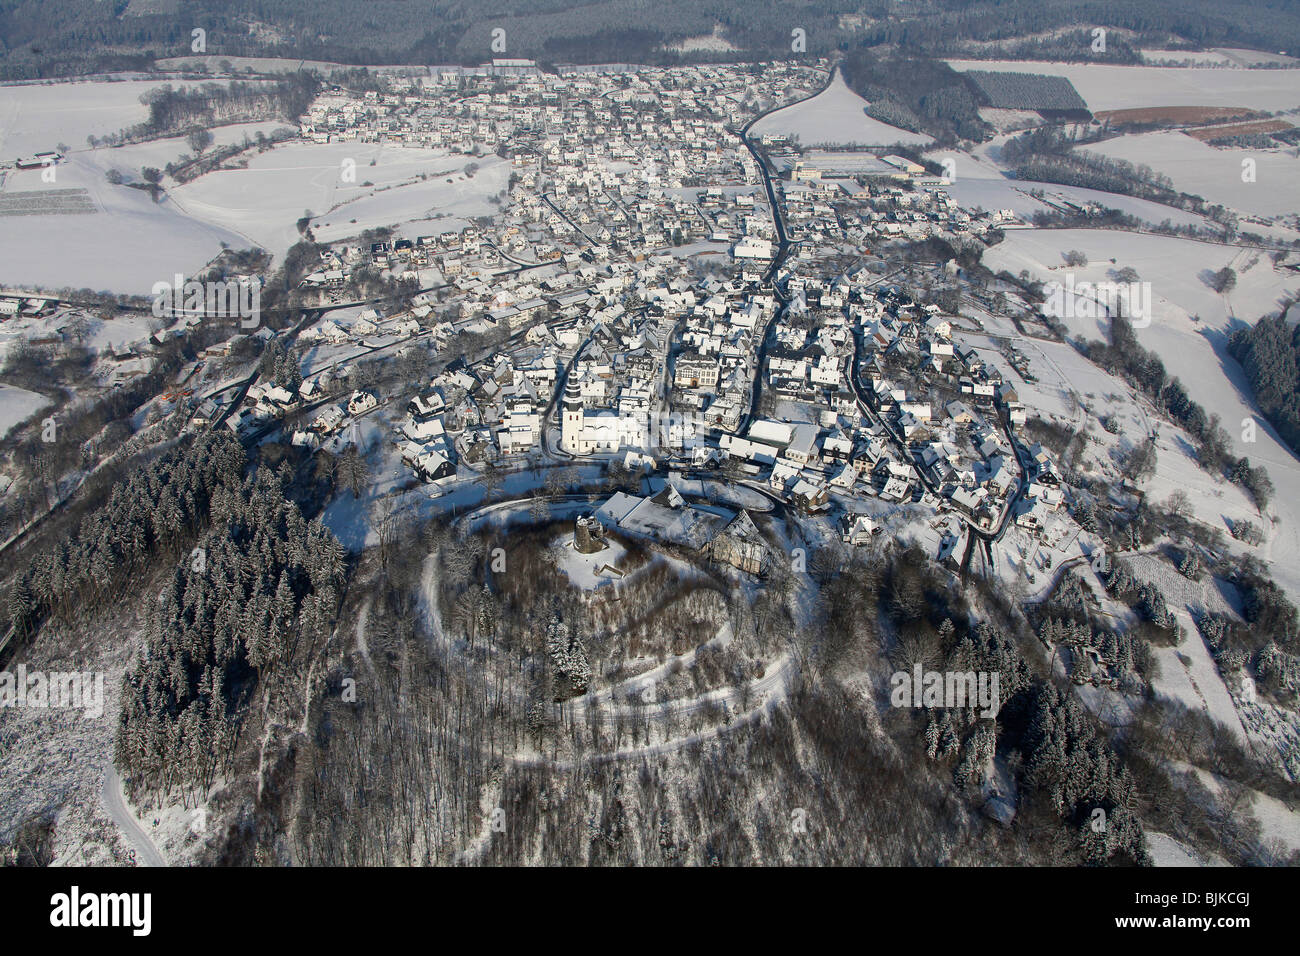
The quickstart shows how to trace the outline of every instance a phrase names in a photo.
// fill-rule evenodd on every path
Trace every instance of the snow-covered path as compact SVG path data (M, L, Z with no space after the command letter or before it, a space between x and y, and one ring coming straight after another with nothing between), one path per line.
M681 655L672 657L656 667L575 699L571 702L575 716L580 716L592 708L605 708L615 705L615 698L620 695L627 699L633 696L644 696L647 690L652 690L655 684L669 675L670 668L677 664L685 668L692 666L700 650L712 647L726 647L733 637L731 622L724 622L711 639ZM628 713L641 712L638 708L625 708ZM654 700L645 700L646 704L652 704Z
M129 842L135 848L137 866L166 867L167 863L148 834L131 811L125 800L120 779L114 765L110 761L105 774L101 798L104 808Z

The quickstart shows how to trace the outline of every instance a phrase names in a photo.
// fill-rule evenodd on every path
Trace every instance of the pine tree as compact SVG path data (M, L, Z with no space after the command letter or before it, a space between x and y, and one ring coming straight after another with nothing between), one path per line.
M11 588L8 603L8 612L11 624L18 634L26 635L34 622L36 606L34 596L26 575L18 576Z

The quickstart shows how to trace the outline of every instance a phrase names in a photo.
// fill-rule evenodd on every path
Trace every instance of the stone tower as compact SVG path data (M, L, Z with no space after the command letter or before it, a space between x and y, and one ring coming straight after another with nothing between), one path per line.
M576 551L587 554L598 552L606 547L603 527L594 514L586 516L580 516L576 519L575 528L574 547Z

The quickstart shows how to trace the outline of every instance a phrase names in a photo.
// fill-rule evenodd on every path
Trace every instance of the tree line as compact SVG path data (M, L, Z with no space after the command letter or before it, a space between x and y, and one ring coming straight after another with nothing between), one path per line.
M161 555L174 554L181 544L207 525L211 500L222 489L238 488L244 464L244 451L232 434L204 434L166 451L113 487L105 503L88 514L69 538L55 541L30 560L28 567L18 573L11 584L8 605L10 623L22 634L31 633L50 614L71 619L88 604L96 604L147 569Z
M1009 139L1003 146L1003 160L1014 167L1017 179L1088 188L1146 199L1172 205L1186 205L1169 178L1144 165L1136 166L1128 161L1077 151L1076 147L1096 140L1073 137L1054 127L1041 127Z
M1274 487L1263 466L1252 466L1248 457L1237 458L1230 451L1230 438L1216 415L1208 415L1176 376L1169 376L1160 357L1139 344L1130 322L1122 316L1112 316L1110 320L1110 342L1086 342L1079 346L1084 355L1108 372L1121 374L1138 387L1196 440L1198 462L1207 472L1220 475L1241 486L1262 513L1274 494Z
M164 84L141 95L140 100L149 110L148 118L142 123L119 132L101 137L87 137L90 146L115 145L207 130L215 126L279 119L291 123L306 113L321 83L314 73L293 73L276 80L236 81L176 87ZM189 145L200 155L210 144L210 137L193 136Z

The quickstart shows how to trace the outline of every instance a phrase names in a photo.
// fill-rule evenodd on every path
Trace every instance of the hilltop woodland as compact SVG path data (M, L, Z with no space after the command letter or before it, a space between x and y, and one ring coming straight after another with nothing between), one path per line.
M154 603L123 681L115 758L129 792L146 807L205 800L219 826L199 853L202 861L242 864L568 863L682 865L761 863L1146 863L1145 826L1246 863L1281 860L1239 813L1173 769L1175 760L1211 769L1225 780L1225 793L1276 788L1276 779L1223 730L1150 695L1153 660L1142 634L1115 633L1077 577L1067 575L1048 601L1027 610L979 577L965 583L913 547L817 552L807 579L776 565L765 581L746 583L671 548L672 571L651 547L626 539L622 600L593 600L568 587L548 557L550 544L572 528L545 520L530 530L467 532L375 506L379 543L350 565L336 540L295 502L311 485L286 462L276 471L250 463L235 438L222 432L183 439L129 473L64 542L41 547L10 587L6 611L25 642L40 640L48 619L104 633L95 620L119 600ZM928 669L998 672L1001 707L993 719L974 710L890 707L888 674L919 664ZM1105 668L1137 705L1137 721L1125 732L1097 721L1050 666L1049 651L1070 656L1083 645L1101 648ZM1259 654L1255 665L1281 690L1294 678L1295 609L1262 583L1246 597L1257 627L1293 637ZM611 700L612 712L578 705L583 693L629 678L634 654L665 661L700 648L669 668L654 699ZM754 696L749 684L787 661L788 671L771 700ZM43 837L32 822L13 852L38 857ZM733 694L730 705L672 706L717 691ZM725 623L735 636L726 646L708 647L708 636ZM1230 652L1243 638L1225 630L1215 639ZM573 490L573 475L555 482L555 494ZM1100 831L1090 824L1100 808L1109 823Z
M978 115L979 104L963 77L946 64L925 58L897 55L884 59L865 49L850 52L840 64L847 84L870 103L867 113L880 121L912 131L929 133L941 144L953 144L959 139L984 140L992 130Z
M914 56L957 56L1135 62L1143 45L1164 45L1174 37L1197 47L1234 46L1268 50L1300 48L1300 14L1289 4L1257 4L1246 17L1214 0L978 0L901 6L888 0L814 0L792 7L778 0L662 0L648 18L639 0L489 0L468 4L447 0L370 5L364 18L356 18L354 0L191 0L183 18L163 6L71 0L54 5L38 0L0 1L0 81L149 69L154 58L191 56L193 28L205 29L205 52L215 57L279 57L357 64L480 63L490 55L493 30L506 30L509 55L536 58L544 62L641 62L661 64L790 57L793 28L803 29L809 57L876 47ZM716 32L736 49L682 51L678 43ZM1105 51L1093 51L1091 27L1111 29Z
M227 861L269 860L313 864L523 863L692 865L762 863L1146 863L1144 825L1244 862L1278 861L1277 852L1226 802L1173 769L1175 759L1217 768L1234 795L1247 786L1277 789L1276 779L1222 729L1150 695L1153 660L1146 639L1115 632L1074 576L1028 615L980 579L963 586L918 550L893 547L872 555L829 554L815 562L815 626L795 626L798 585L778 572L754 602L723 598L738 641L713 663L699 659L677 674L678 688L737 687L784 648L797 660L789 692L754 717L743 697L739 713L659 711L662 699L605 718L573 707L575 659L581 682L618 679L626 652L617 615L646 604L624 599L618 612L591 606L570 591L552 589L541 548L565 527L556 524L502 539L429 525L417 533L425 547L367 556L341 618L356 614L366 643L335 661L322 692L315 736L249 844L228 846ZM918 664L934 669L995 670L1001 675L1002 707L994 720L969 709L913 710L889 707L886 674ZM1066 684L1049 676L1048 647L1074 648L1100 646L1107 670L1137 702L1138 719L1126 734L1093 718ZM997 773L1016 816L1004 827L987 810L990 773ZM668 609L689 603L680 582L655 584ZM506 550L506 571L491 569L496 547ZM1099 808L1107 816L1104 830L1091 825ZM709 605L696 601L683 623Z

